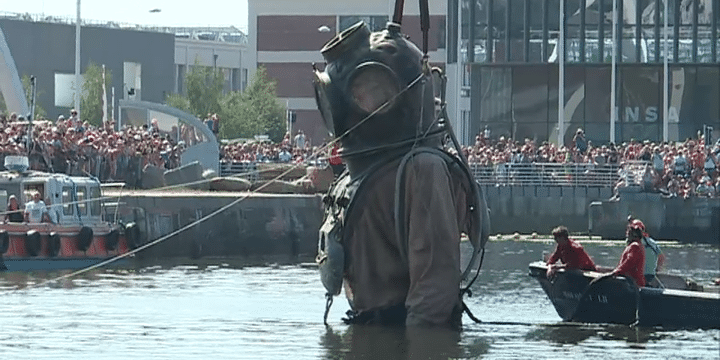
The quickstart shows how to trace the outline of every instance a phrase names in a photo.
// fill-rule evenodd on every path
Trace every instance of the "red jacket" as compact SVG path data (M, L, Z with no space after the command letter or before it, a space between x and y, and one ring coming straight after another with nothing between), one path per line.
M569 238L568 241L565 245L558 244L555 250L548 260L547 264L550 265L560 260L565 264L567 269L595 270L596 268L594 262L584 250L581 245Z
M644 271L645 261L645 249L637 242L635 241L626 247L621 257L619 265L611 272L616 275L622 275L634 279L638 287L644 287L645 285Z

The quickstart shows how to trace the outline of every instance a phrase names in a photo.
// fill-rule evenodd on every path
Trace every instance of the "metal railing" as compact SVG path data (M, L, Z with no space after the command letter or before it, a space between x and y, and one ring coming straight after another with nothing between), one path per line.
M505 163L487 166L471 162L470 168L476 180L482 185L535 186L563 186L586 187L603 187L612 188L618 180L618 165L599 165L580 163Z
M229 176L234 176L243 178L247 179L251 181L257 181L259 178L259 176L257 168L256 163L250 162L222 161L220 163L220 175L224 177Z

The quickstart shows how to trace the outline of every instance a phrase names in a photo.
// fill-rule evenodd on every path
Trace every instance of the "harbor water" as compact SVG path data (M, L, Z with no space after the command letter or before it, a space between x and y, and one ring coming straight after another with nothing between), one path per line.
M4 359L56 359L351 359L456 358L479 359L716 359L720 358L720 330L672 330L609 325L563 324L536 280L528 276L528 265L553 249L554 241L489 241L482 270L466 303L476 316L487 323L477 324L464 316L464 330L460 333L428 329L413 331L389 328L347 326L340 321L348 307L344 298L336 298L328 317L329 327L323 326L324 292L316 269L308 263L310 258L226 259L179 260L161 263L134 263L126 267L99 269L61 281L45 282L64 274L60 272L40 273L10 272L0 274L2 325L0 349ZM664 243L668 273L688 276L702 284L720 276L720 253L716 247ZM624 243L582 242L597 264L615 266L622 251Z

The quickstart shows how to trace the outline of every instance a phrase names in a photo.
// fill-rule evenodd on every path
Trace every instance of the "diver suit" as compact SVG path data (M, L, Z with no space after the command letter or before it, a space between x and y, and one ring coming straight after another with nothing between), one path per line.
M465 232L476 246L487 239L487 232L480 234L482 218L487 220L486 207L464 161L446 150L445 142L450 129L437 118L432 78L423 54L391 24L383 31L370 33L364 23L358 23L340 34L323 47L322 52L328 63L324 72L315 71L316 100L328 128L342 144L341 156L347 165L347 171L337 179L324 199L325 220L320 232L318 261L322 279L330 297L339 294L342 283L352 309L345 322L361 324L459 327L463 307L461 299L460 236Z

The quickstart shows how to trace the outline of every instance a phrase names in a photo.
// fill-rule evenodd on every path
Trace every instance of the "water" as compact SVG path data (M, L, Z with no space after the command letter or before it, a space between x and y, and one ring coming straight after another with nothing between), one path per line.
M49 285L35 286L62 273L0 273L2 321L0 336L0 350L5 358L58 359L62 358L137 359L225 358L242 359L336 359L359 358L375 359L421 358L541 359L546 358L588 359L627 358L720 359L720 330L677 330L640 329L613 325L569 325L561 323L551 304L535 280L528 276L527 263L541 258L543 251L553 250L550 242L489 242L483 270L474 287L475 296L467 300L468 306L482 320L521 323L516 325L474 324L465 316L465 330L460 334L438 331L405 332L398 329L345 326L340 319L348 308L343 298L337 298L329 316L330 329L322 325L323 291L315 268L303 265L301 260L276 259L248 261L208 260L193 264L138 264L132 269L104 269ZM710 247L664 245L668 267L674 274L687 274L702 283L720 275L720 251ZM598 264L615 265L623 248L621 244L584 244Z

